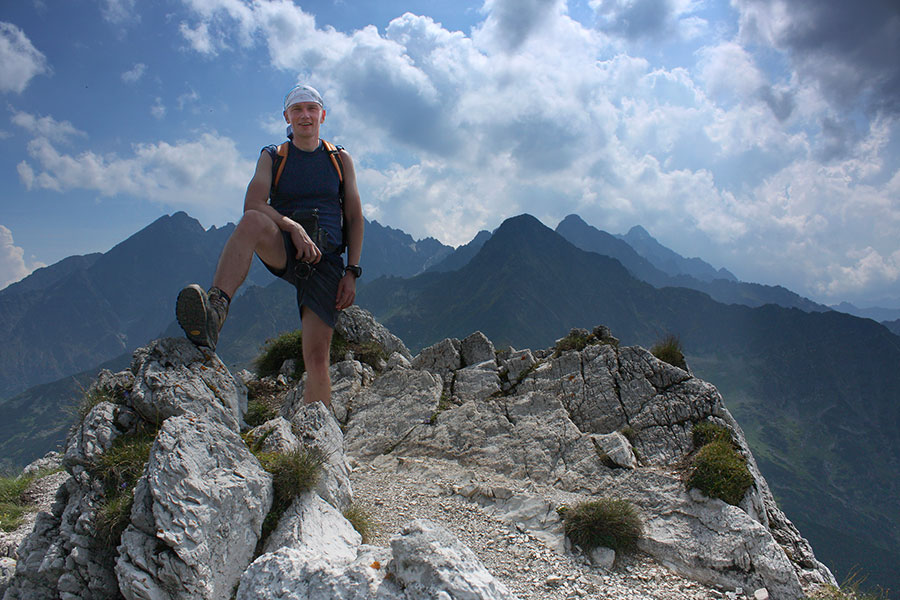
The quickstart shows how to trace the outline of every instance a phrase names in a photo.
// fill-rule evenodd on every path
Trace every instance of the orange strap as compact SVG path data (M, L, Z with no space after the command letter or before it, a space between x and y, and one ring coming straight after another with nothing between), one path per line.
M322 140L323 145L328 153L339 178L339 183L343 185L343 180L342 165L337 156L340 151L335 145L325 140ZM276 189L285 165L288 154L290 141L286 141L277 147L277 155L281 157L281 160L273 182L272 189Z

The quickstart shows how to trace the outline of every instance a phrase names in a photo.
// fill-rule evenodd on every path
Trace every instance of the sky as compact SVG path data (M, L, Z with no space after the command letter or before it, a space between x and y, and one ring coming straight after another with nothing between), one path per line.
M207 227L236 222L261 147L284 140L283 96L298 81L321 91L328 111L321 136L345 146L355 161L365 217L421 238L430 236L454 247L518 214L530 213L552 228L572 212L599 229L618 235L639 224L676 252L727 268L741 280L783 286L819 302L900 308L900 6L893 0L278 0L21 0L0 6L0 155L0 288L66 256L106 251L162 215L184 210Z

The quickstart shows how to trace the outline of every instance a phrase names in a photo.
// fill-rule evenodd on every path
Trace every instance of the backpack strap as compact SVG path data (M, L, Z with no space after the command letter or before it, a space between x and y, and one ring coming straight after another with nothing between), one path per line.
M277 155L276 161L278 162L277 171L273 179L270 195L273 195L277 189L278 183L285 166L289 148L290 140L288 140L277 147L276 155Z

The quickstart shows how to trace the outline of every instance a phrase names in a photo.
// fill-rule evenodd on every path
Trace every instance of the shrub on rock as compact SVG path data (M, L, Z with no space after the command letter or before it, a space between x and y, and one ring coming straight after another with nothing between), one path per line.
M603 498L598 500L584 502L570 508L561 508L560 513L564 523L565 534L572 542L588 552L598 547L606 547L618 551L634 550L642 533L643 527L640 519L632 504L625 500Z
M716 440L703 446L694 457L691 473L687 483L689 488L696 488L709 497L718 498L732 505L738 505L747 491L753 485L753 478L749 471L745 460L738 452L730 441Z

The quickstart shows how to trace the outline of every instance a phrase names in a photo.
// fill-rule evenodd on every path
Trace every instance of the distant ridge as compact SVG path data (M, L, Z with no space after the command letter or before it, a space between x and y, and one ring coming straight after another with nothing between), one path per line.
M755 307L771 304L813 312L823 312L829 309L780 286L771 286L737 281L727 270L715 271L700 259L685 259L657 242L642 228L633 228L628 236L614 236L589 225L576 215L570 215L557 226L557 232L581 249L615 258L625 266L633 276L657 287L680 287L704 292L717 301L727 304L739 304ZM655 265L641 255L626 241L629 237L633 240L638 240L643 246L653 248L655 257L664 256L665 260L657 260ZM686 268L698 273L705 272L708 277L713 273L725 273L729 278L702 279L685 273ZM671 267L667 273L660 270L659 265Z
M718 279L737 281L736 277L726 269L722 268L717 270L700 258L685 258L662 245L642 227L638 225L633 227L624 235L618 236L629 244L638 253L659 269L673 276L682 275L688 275L702 281L712 281Z

